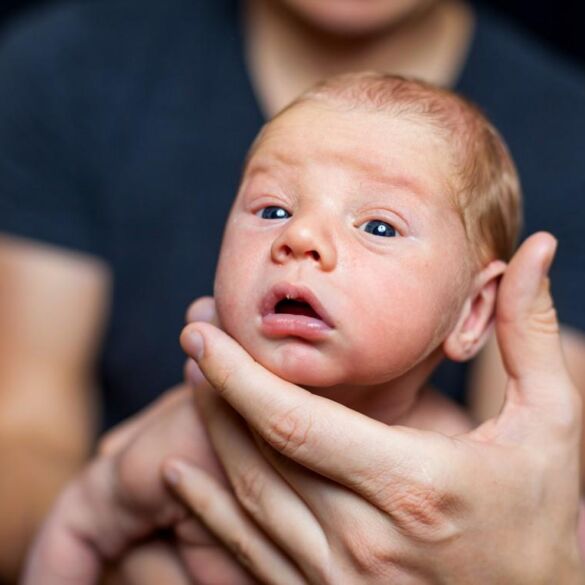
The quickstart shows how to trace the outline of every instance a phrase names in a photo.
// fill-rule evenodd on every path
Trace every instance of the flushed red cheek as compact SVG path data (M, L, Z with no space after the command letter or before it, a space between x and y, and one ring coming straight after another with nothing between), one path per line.
M239 324L249 323L251 316L246 313L252 309L253 304L248 295L250 295L246 281L238 277L237 270L223 264L217 274L214 291L215 299L218 315L223 328L232 336L235 332Z
M234 285L233 279L226 279L225 275L227 272L224 265L218 272L215 282L214 291L214 297L218 316L223 329L232 336L235 325L242 320L241 311L241 301L242 295L238 293L238 287Z
M379 302L367 304L362 298L360 315L351 324L352 349L351 354L353 375L372 382L379 382L398 376L411 367L432 350L437 326L440 321L438 313L433 305L432 299L420 292L424 287L405 287L400 290L394 290L389 285Z

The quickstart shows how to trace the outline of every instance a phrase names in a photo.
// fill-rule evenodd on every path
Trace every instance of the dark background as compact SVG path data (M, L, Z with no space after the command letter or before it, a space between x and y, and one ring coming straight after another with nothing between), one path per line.
M471 0L477 3L492 7L507 15L525 29L536 35L546 44L563 53L570 58L578 62L585 68L585 0L556 0L556 2L538 2L534 0ZM35 6L45 5L59 0L0 0L0 34L2 29L12 18L25 10ZM192 0L213 2L217 0Z

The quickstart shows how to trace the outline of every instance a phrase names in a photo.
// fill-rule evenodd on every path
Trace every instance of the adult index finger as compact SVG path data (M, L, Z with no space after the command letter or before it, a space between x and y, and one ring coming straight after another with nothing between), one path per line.
M218 329L206 323L197 323L186 326L181 336L182 348L195 360L208 380L221 394L274 449L299 463L351 489L382 509L388 509L388 499L401 492L400 488L411 489L414 484L425 498L432 497L425 489L437 491L443 488L447 477L455 477L458 466L457 453L464 453L453 449L453 440L442 435L403 427L390 427L327 399L311 393L279 378L254 361L237 342ZM450 470L449 474L444 473L446 464Z

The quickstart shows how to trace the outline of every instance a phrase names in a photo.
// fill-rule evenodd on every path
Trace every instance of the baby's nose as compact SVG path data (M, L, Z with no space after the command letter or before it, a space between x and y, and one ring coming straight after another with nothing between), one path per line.
M337 259L337 254L332 235L322 228L312 223L293 220L287 223L286 227L272 245L272 257L275 262L282 264L294 260L300 261L309 260L317 264L321 270L328 271L334 269Z

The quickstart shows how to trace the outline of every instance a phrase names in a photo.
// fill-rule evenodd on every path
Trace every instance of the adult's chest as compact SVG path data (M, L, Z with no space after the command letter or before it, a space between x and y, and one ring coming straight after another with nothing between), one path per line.
M225 221L234 197L247 148L262 122L244 87L212 87L220 83L216 72L186 75L171 71L128 110L121 127L110 133L110 168L104 172L100 195L107 254L114 272L112 313L105 341L101 367L106 393L127 395L135 407L146 403L180 377L183 357L177 342L188 302L199 296L212 293L213 278ZM243 94L230 95L236 89Z

